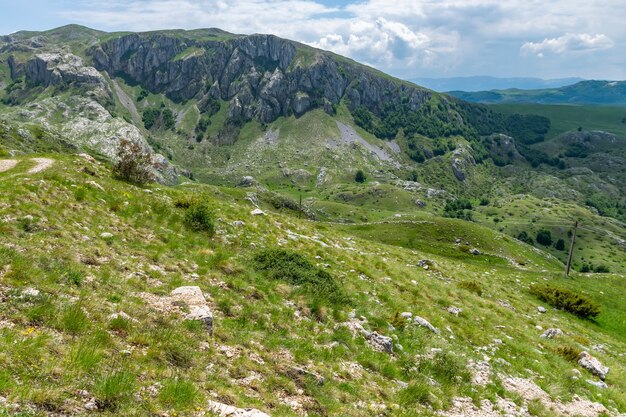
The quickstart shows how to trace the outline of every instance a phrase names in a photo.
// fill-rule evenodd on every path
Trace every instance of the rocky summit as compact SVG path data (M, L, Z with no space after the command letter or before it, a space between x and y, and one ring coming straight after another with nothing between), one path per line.
M272 35L238 35L215 29L109 33L73 25L42 32L17 32L0 38L0 416L494 416L626 416L626 306L621 302L626 286L626 130L621 107L478 105L398 79L344 57Z

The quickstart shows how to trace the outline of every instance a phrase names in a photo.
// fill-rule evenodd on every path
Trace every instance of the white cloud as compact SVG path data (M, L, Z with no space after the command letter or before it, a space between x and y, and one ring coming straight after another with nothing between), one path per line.
M217 27L235 33L271 33L334 51L399 76L489 75L554 77L576 75L591 76L580 72L584 66L570 51L597 50L612 64L594 70L603 72L605 77L626 77L626 53L618 54L618 46L626 44L626 28L619 13L614 13L624 4L622 0L448 0L354 0L345 6L329 6L330 1L310 0L129 0L80 0L73 9L60 12L63 19L105 30L152 30L168 28L182 28ZM520 56L520 44L522 54L547 57L541 66L525 66ZM528 42L539 35L546 40Z
M603 34L597 34L593 35L585 33L575 34L571 32L557 38L544 39L542 42L527 42L522 45L521 52L526 55L530 54L542 57L547 53L562 54L579 51L586 51L605 50L613 47L614 43L610 38Z

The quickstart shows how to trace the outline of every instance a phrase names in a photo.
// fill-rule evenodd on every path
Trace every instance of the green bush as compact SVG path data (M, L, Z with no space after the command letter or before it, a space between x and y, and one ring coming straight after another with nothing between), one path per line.
M555 348L555 352L567 360L571 362L577 362L580 354L581 350L573 346L569 345L562 345Z
M141 145L125 138L120 140L117 152L117 161L113 168L114 175L125 181L137 184L143 184L154 181L156 179L152 168L156 168L151 155L148 151L143 149Z
M267 249L259 251L255 254L253 259L254 267L257 271L264 273L268 278L285 281L291 284L300 286L303 292L307 294L315 302L325 301L336 305L349 303L348 298L339 284L331 274L317 267L301 255L295 252L282 249Z
M467 290L474 293L479 296L482 296L482 289L480 285L475 281L463 281L459 283L458 284L459 287Z
M545 246L550 246L552 243L552 238L551 233L549 230L543 229L537 233L536 238L537 243L538 243Z
M517 239L530 245L532 245L534 244L534 240L530 237L526 231L523 231L518 234Z
M210 235L214 235L214 225L211 212L205 203L200 202L193 202L186 210L184 220L186 225L191 229L195 231L208 233Z
M366 177L363 171L359 169L356 173L355 176L355 181L358 183L363 183L366 181Z
M600 307L594 302L586 297L568 290L547 285L543 286L533 285L530 289L531 293L536 296L541 300L557 308L564 310L580 317L590 319L599 315L600 311Z
M389 324L390 324L395 328L399 330L403 330L406 326L408 322L408 321L405 317L401 316L399 312L396 312L389 320Z
M555 249L562 251L565 249L565 241L562 239L558 239L555 245Z

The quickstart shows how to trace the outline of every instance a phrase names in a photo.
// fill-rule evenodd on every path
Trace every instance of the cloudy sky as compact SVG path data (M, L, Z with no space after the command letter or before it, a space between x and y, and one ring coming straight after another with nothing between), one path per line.
M626 4L624 0L290 0L110 0L106 1L86 0L0 0L0 34L6 34L19 30L44 30L70 23L76 23L107 31L129 30L138 31L172 28L186 28L217 27L235 33L271 33L339 53L403 78L487 75L506 77L528 76L546 78L557 78L575 76L593 79L626 79Z

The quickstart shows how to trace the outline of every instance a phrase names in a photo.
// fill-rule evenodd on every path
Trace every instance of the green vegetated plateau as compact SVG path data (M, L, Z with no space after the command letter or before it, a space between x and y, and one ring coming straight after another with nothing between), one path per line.
M492 416L482 399L516 415L616 415L626 412L624 364L626 316L621 297L626 269L626 142L622 108L525 104L475 105L395 79L343 57L268 35L239 36L216 30L108 34L72 25L46 32L18 32L0 41L0 398L0 413L7 415L226 415L216 404L255 408L270 415L465 415L470 410ZM610 368L605 386L577 361L584 350ZM575 221L579 221L571 277L562 277ZM563 331L554 338L540 336L553 327ZM546 391L540 398L529 396L527 390ZM155 168L143 171L141 165L151 160Z

